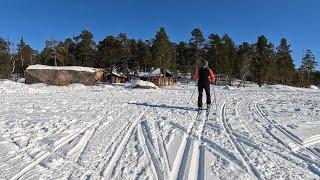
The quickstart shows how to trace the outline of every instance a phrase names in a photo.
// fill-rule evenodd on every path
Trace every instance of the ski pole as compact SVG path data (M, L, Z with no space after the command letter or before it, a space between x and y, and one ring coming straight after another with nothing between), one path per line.
M217 97L215 91L214 84L212 89L213 89L214 98L215 104L216 109L215 107L215 111L217 111L217 100L216 102Z
M192 95L188 103L189 104L190 104L195 93L196 87L197 87L196 85L193 91Z

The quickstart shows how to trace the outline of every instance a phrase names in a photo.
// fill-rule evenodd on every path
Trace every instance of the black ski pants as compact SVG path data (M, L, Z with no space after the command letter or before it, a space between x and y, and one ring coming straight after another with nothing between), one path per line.
M198 100L198 107L201 108L202 106L203 88L205 90L206 96L206 103L207 105L211 104L210 88L210 83L208 82L198 82L198 95L199 93Z

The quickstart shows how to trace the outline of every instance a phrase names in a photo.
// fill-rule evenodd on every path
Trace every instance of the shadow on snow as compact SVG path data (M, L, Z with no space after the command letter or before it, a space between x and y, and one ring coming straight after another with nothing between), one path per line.
M199 109L195 108L185 107L179 106L175 106L163 104L158 105L156 104L140 103L128 103L130 104L142 106L144 106L156 108L160 108L175 109L183 110L188 111L196 111Z

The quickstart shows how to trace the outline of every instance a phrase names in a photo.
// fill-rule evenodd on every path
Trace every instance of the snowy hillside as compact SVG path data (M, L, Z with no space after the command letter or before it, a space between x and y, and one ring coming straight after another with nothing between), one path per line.
M246 88L214 87L217 98L217 114L212 110L208 117L204 111L198 116L195 108L197 97L197 92L190 101L194 86L181 84L170 88L146 89L132 89L127 87L106 85L89 87L78 84L62 87L48 86L41 84L28 85L6 81L0 81L0 179L194 179L320 179L320 89L303 89L284 86L269 86L261 88L253 86Z

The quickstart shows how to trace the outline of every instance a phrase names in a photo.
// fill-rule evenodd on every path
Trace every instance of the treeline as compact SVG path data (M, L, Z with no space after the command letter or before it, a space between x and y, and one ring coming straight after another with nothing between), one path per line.
M319 84L320 74L315 69L317 65L315 58L310 50L307 50L302 60L302 66L298 69L296 69L291 56L290 46L285 38L281 39L278 46L273 45L264 35L259 36L257 42L253 44L245 42L239 45L235 44L231 37L226 34L222 36L215 34L210 34L208 38L204 37L200 29L196 28L191 33L190 40L186 42L175 43L171 42L164 28L162 26L153 39L149 40L133 39L128 38L125 33L121 33L117 36L108 35L102 40L96 43L93 38L93 34L87 30L84 30L77 36L60 41L53 39L46 41L44 49L40 52L34 50L31 46L26 44L23 37L16 46L0 37L0 78L9 78L14 76L18 76L22 77L25 69L32 64L40 64L56 66L86 66L109 69L116 68L121 71L146 71L153 67L165 68L175 72L189 73L195 71L196 64L201 60L208 60L211 68L222 77L232 79L236 78L244 80L254 81L260 85L264 83L293 85L296 86L308 86L311 84Z

